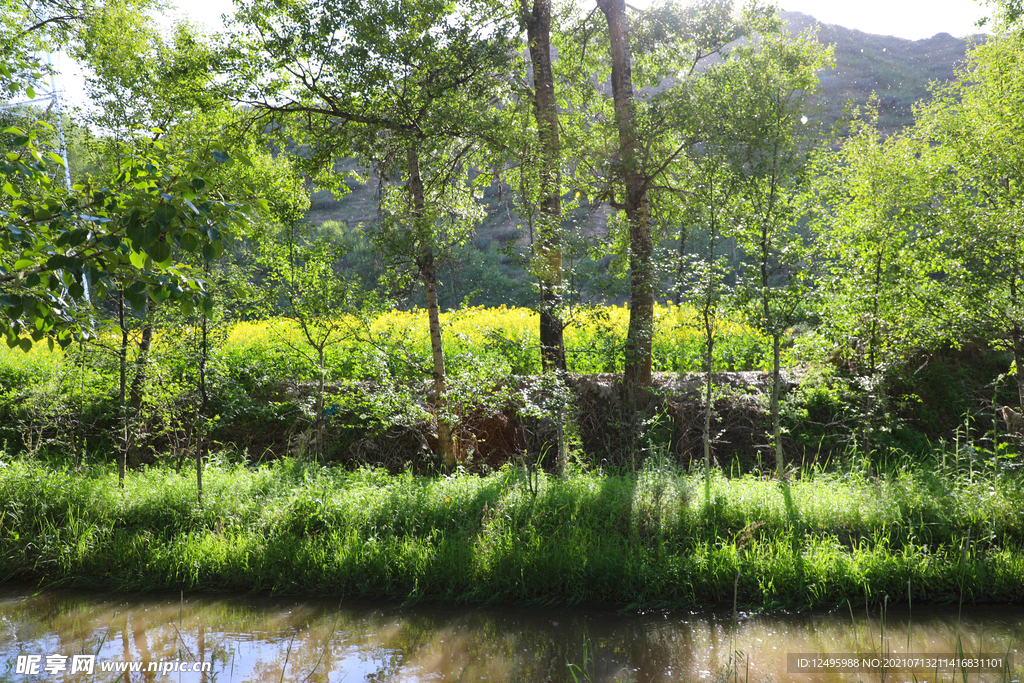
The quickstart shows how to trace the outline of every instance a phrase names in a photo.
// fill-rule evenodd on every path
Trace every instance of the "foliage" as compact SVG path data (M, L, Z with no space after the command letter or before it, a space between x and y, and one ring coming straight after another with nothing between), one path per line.
M92 124L118 138L140 129L158 128L169 132L175 125L191 118L211 115L225 107L227 102L215 95L214 81L216 73L215 56L210 46L204 44L194 28L185 23L175 23L168 37L157 29L151 17L135 8L110 5L80 30L80 43L73 51L74 57L92 66L86 78L86 90L95 107L90 116Z
M77 186L62 189L53 178L64 174L47 124L64 121L24 108L1 136L0 327L19 352L46 338L64 351L2 368L7 433L25 450L107 435L134 372L129 402L149 447L205 425L229 442L258 423L287 440L307 421L344 423L349 435L437 419L437 433L515 409L539 422L574 411L568 393L527 376L562 362L537 350L565 345L569 373L626 372L635 408L649 371L707 372L706 416L720 409L711 387L713 371L767 369L810 361L810 374L829 378L797 390L788 404L789 427L836 420L843 433L774 434L781 464L783 443L846 445L859 409L864 450L946 435L960 414L994 416L1015 372L1024 397L1024 317L1020 217L1021 39L1016 24L972 52L955 85L938 88L911 131L886 138L877 102L840 143L808 165L817 140L812 100L828 51L807 35L786 37L773 10L754 4L741 15L717 0L685 8L669 1L638 12L610 0L589 14L575 4L520 3L512 10L484 0L454 5L434 0L243 1L230 31L214 48L187 24L156 30L138 0L26 5L6 0L0 26L0 90L20 97L45 70L32 51L61 44L91 65L92 131L75 133L89 166L76 169ZM933 378L935 350L971 344L977 336L1014 350L1015 360L958 401L914 395ZM362 223L305 225L311 189L341 194L358 187ZM542 318L521 309L471 309L467 290L490 300L526 301L534 279L541 290ZM603 307L595 282L629 273L630 308ZM109 345L109 321L122 297L129 303L119 347ZM387 314L363 303L371 286L400 302ZM655 304L661 284L674 286L675 308ZM530 44L531 65L520 59L524 29ZM796 351L786 351L797 321L801 326ZM539 51L556 56L548 78ZM655 419L639 410L623 426ZM517 398L507 391L513 384L534 387ZM251 444L254 452L281 450L274 444ZM896 435L912 424L918 436ZM128 364L130 341L140 350Z
M172 246L200 254L207 262L220 255L222 229L246 219L242 204L227 200L205 179L216 165L229 162L231 158L215 144L193 159L183 159L158 141L139 140L136 148L121 147L120 168L107 178L90 180L67 191L48 178L49 166L62 163L56 155L42 155L35 145L39 130L7 129L16 151L9 152L0 164L7 178L0 206L3 232L0 236L0 288L6 319L0 324L9 345L25 348L47 337L67 346L74 334L88 335L88 301L91 296L101 300L109 291L121 286L130 302L140 310L146 300L179 302L187 309L210 306L202 281L191 268L173 258Z
M945 266L941 245L942 233L936 229L939 158L927 144L908 135L882 139L871 118L855 122L852 134L816 181L820 207L821 244L828 258L824 280L823 326L846 369L856 378L863 396L864 448L868 448L877 411L888 407L883 377L919 349L939 346L949 332L938 315L942 298L940 283Z
M424 382L429 379L431 346L422 311L389 311L366 319L351 314L330 319L338 330L324 347L323 366L297 321L284 318L227 324L218 305L213 319L207 321L209 345L205 384L209 399L206 417L212 439L231 443L254 459L286 450L285 442L324 416L328 432L349 434L336 444L326 443L324 454L336 454L348 446L346 439L376 434L424 419ZM24 451L29 441L88 443L89 450L110 447L120 413L117 403L119 378L118 349L120 332L110 326L98 328L91 343L62 350L35 346L27 355L19 349L0 352L0 415L5 422L0 441L7 440L12 451ZM451 417L455 425L465 418L506 410L528 410L531 393L511 396L512 387L533 385L527 376L538 372L537 312L526 309L475 309L443 314L451 379ZM202 321L167 308L157 319L148 364L151 379L142 390L136 423L143 461L175 442L180 453L195 437L200 388L198 379ZM620 372L628 311L618 306L594 310L567 329L572 372ZM694 310L686 308L658 307L655 345L656 368L668 372L693 372L701 366L702 339ZM715 355L716 370L745 370L764 364L769 348L761 334L735 319L726 321Z
M948 312L972 323L974 335L1007 338L1014 352L1017 369L1024 363L1024 236L1020 211L1024 182L1019 147L1024 135L1024 78L1020 77L1024 53L1024 35L1012 33L975 48L957 83L939 92L935 102L922 110L918 129L921 137L944 152L945 171L942 202L942 226L948 232L948 278L943 295ZM1024 376L1018 376L1018 401L1024 403Z

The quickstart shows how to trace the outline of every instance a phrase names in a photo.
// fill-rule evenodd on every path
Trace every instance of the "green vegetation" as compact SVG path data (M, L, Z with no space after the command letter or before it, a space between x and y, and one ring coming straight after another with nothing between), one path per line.
M815 104L836 52L809 33L790 34L773 8L753 4L736 13L729 2L660 3L640 13L619 0L598 0L599 13L543 0L509 9L493 0L240 1L223 35L206 37L182 23L163 33L149 20L149 0L0 2L0 95L18 98L49 70L33 51L63 45L93 69L87 86L95 107L73 140L86 169L65 169L60 131L29 106L14 106L0 135L0 326L10 350L0 354L0 436L4 449L0 532L6 577L78 585L256 589L471 601L543 600L686 604L737 598L758 607L836 605L853 595L1021 601L1020 476L1024 394L1024 30L1006 9L997 36L970 51L953 84L939 85L898 133L885 116L903 103L874 99L830 134ZM323 222L315 192L345 193L367 187L344 222ZM473 297L530 307L472 308ZM698 457L704 466L701 483L688 471ZM892 67L877 75L881 84L901 77Z
M215 447L234 449L239 456L264 460L295 451L297 442L317 460L349 461L348 450L357 439L378 435L397 425L415 426L429 439L430 407L424 387L431 351L423 311L394 311L366 319L352 315L314 321L320 330L332 331L322 357L309 344L300 320L277 319L223 326L209 338L206 390L211 421L206 427ZM115 329L99 334L95 341L66 349L0 349L0 441L14 452L108 454L120 446L118 395L120 380ZM538 407L531 377L540 371L536 312L526 309L465 309L440 316L448 337L446 363L453 382L451 418L467 438L480 414L503 411L520 433L551 412ZM179 327L175 333L165 327L154 334L146 363L151 380L142 390L134 425L136 453L142 462L178 461L189 448L196 399L195 368L187 359L202 330ZM627 311L621 307L597 307L566 330L569 370L580 375L622 372ZM655 369L660 372L694 372L701 367L702 344L695 312L686 307L660 306L656 309ZM715 371L745 371L763 367L771 350L763 335L740 322L724 321L714 357ZM505 443L497 466L516 453Z
M265 467L211 466L205 471L206 504L195 504L195 481L162 468L130 476L124 490L117 489L115 472L107 464L72 472L5 458L0 486L0 576L51 585L131 590L252 590L408 600L574 602L590 601L642 605L694 605L732 601L756 608L834 606L846 602L914 602L1015 603L1024 598L1024 491L1020 477L950 453L929 472L894 468L876 478L856 469L829 474L811 469L788 483L752 477L713 477L710 506L704 503L701 480L653 459L635 475L610 475L570 468L563 477L530 477L508 466L486 477L461 474L437 478L368 470L345 471L286 460Z

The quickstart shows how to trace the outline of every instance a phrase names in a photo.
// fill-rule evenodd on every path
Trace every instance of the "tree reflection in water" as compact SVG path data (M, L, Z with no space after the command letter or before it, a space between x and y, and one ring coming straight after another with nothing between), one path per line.
M7 589L0 593L0 667L0 680L18 678L13 667L20 654L97 654L97 671L104 661L159 661L212 662L210 674L128 672L120 679L128 683L154 680L307 682L383 681L699 681L725 674L730 662L735 667L729 681L850 681L852 675L792 674L787 671L786 653L905 653L932 654L955 652L959 641L965 653L1012 653L1019 681L1024 657L1024 615L1018 610L966 609L960 617L955 607L945 611L914 609L912 630L904 613L891 608L886 615L839 611L830 613L742 615L736 620L722 612L668 612L620 613L609 609L419 606L344 604L328 599L273 599L244 596L141 596ZM67 675L62 680L113 681L121 674ZM917 674L917 681L932 680L933 676Z

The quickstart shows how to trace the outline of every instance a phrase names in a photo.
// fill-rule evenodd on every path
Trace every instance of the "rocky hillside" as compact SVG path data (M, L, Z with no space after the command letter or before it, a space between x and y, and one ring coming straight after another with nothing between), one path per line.
M913 104L929 97L930 84L947 82L954 79L957 66L962 62L972 41L982 40L984 36L979 35L968 38L956 38L947 33L941 33L927 39L913 41L891 36L882 36L817 22L812 16L796 12L783 12L782 16L793 33L815 27L818 40L835 46L835 68L821 73L823 114L830 123L840 119L847 104L864 105L874 91L879 97L881 125L886 132L892 133L912 123Z

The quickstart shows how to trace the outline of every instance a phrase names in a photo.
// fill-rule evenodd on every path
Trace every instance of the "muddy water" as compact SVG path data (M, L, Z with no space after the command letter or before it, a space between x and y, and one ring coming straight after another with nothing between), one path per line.
M325 599L271 599L240 596L89 594L0 588L0 681L216 681L329 682L440 681L873 681L1021 681L1024 674L1024 609L991 608L866 612L863 606L825 613L739 615L717 612L618 612L601 609L366 605ZM797 672L795 659L854 653L893 661L911 652L917 671ZM973 672L927 669L959 651L972 658L982 654L1013 658L1010 672ZM71 672L74 655L92 656L93 673ZM110 670L123 662L141 671ZM206 663L208 671L192 671L195 663ZM31 674L32 655L39 673Z

